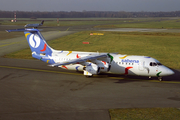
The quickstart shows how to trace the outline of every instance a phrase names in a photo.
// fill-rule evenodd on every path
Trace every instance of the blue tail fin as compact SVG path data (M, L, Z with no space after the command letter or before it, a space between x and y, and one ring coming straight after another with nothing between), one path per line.
M25 36L27 39L29 45L32 52L32 57L34 57L35 58L51 64L55 63L53 59L52 58L52 53L54 50L47 44L45 40L41 34L38 29L14 29L12 30L5 30L8 32L18 32L23 31L25 35Z
M48 45L41 34L38 29L26 29L26 31L24 31L25 37L26 37L30 47L31 51L36 53L37 54L42 54L51 55L53 49Z

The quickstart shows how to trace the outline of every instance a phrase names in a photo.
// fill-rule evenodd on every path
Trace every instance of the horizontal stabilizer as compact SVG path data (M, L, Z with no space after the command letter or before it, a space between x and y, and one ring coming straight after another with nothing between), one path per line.
M26 29L22 28L24 29L16 29L6 30L6 32L38 32L40 30L36 29Z

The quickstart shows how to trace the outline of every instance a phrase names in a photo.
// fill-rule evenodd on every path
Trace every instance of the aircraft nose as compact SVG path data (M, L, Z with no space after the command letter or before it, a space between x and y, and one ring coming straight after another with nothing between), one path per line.
M173 72L170 68L168 71L169 75L171 75L175 74L174 71Z
M174 71L170 70L172 69L167 68L164 70L163 71L161 74L163 76L167 76L175 74L174 73Z

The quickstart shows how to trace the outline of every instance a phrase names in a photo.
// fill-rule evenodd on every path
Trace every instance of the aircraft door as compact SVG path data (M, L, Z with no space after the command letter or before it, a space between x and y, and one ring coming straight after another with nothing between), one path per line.
M156 72L158 72L158 65L156 65L155 68L156 68Z
M158 66L159 67L157 63L155 62L150 62L150 66L152 66L154 70L152 71L155 71L157 74L158 70Z
M145 69L145 61L139 61L139 70L142 71Z
M55 57L54 58L55 63L56 62L60 62L60 58L57 56Z

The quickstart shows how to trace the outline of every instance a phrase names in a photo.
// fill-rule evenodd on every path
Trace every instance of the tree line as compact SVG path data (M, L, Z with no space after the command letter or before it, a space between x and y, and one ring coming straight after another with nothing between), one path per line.
M180 11L164 12L130 12L121 11L117 12L107 11L86 11L78 12L74 11L68 12L65 11L49 12L30 11L15 11L18 18L130 18L147 17L180 17ZM14 11L0 11L0 18L14 18Z

